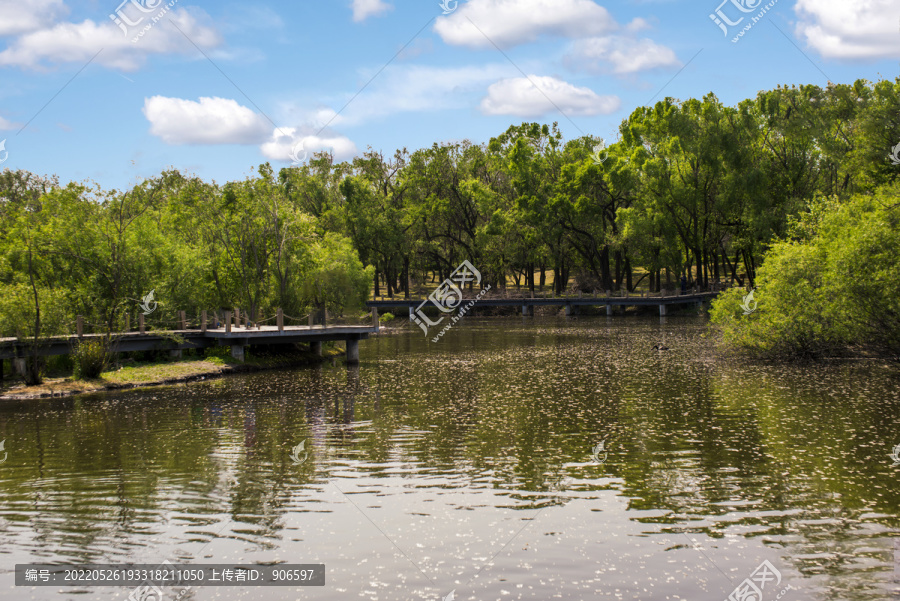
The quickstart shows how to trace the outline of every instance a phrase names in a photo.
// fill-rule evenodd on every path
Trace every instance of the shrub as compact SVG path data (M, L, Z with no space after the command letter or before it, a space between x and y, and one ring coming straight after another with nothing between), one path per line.
M740 306L744 291L733 289L719 297L713 304L711 315L713 324L720 328L727 343L764 358L779 359L837 354L854 347L868 348L895 357L900 355L900 256L900 186L882 188L874 196L858 195L844 202L833 200L814 203L792 228L791 237L773 244L758 272L755 295L759 310L744 316Z
M395 317L394 315L388 312L386 313L385 313L379 317L379 322L382 323L386 323L396 318Z
M98 378L107 366L109 359L109 355L106 343L101 340L87 340L79 343L71 355L74 363L74 376L78 379L89 379Z

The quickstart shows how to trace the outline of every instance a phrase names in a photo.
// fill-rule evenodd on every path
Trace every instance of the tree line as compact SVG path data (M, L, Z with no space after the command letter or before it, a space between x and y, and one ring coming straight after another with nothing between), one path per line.
M847 199L895 182L900 171L887 157L900 139L900 80L780 87L727 107L713 95L683 101L667 98L650 107L639 107L621 123L615 143L589 135L564 141L557 124L521 123L481 144L452 142L386 156L371 149L350 161L336 162L329 153L318 153L305 164L275 170L266 162L246 179L219 184L171 169L122 192L82 183L59 184L56 178L5 169L0 178L0 335L26 337L68 332L76 314L99 326L115 330L151 289L164 311L243 307L255 317L271 315L277 306L295 317L323 307L340 313L358 308L369 295L411 295L411 287L441 280L467 258L493 287L544 288L551 273L554 294L569 289L612 291L674 289L682 276L697 287L725 281L753 288L765 254L774 242L792 237L792 225L822 198Z

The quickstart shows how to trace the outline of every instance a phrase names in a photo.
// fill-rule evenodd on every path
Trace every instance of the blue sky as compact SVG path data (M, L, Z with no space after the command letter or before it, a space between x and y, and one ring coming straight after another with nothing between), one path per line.
M618 124L637 107L667 96L683 99L714 93L728 105L780 85L894 79L900 69L900 2L893 0L643 0L608 2L585 0L452 0L363 0L272 2L210 2L199 0L89 0L0 0L0 140L5 140L0 167L57 175L62 182L91 180L106 189L122 189L171 167L222 183L253 175L252 168L268 160L277 169L316 151L326 150L345 161L371 147L386 154L464 138L480 144L521 121L558 122L567 140L586 134L615 139Z

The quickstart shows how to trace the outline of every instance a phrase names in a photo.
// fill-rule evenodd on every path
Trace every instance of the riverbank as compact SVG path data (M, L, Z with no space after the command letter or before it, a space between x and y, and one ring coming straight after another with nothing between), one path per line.
M89 393L167 385L214 378L237 373L247 373L267 370L312 365L343 356L343 352L337 349L324 349L321 357L312 353L298 352L287 355L249 358L244 363L230 358L214 357L175 359L167 361L122 366L102 372L98 379L78 380L70 376L46 377L41 385L27 386L22 383L15 383L0 388L0 401L13 401L46 398L57 398Z

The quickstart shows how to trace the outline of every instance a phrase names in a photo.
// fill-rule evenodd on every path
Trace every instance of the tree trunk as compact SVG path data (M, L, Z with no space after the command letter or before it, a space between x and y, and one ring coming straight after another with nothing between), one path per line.
M403 287L406 300L410 298L409 281L409 270L410 262L408 257L404 257L403 282Z
M695 253L696 255L697 283L701 288L703 284L702 278L703 276L703 258L702 251L698 248Z
M632 284L632 271L629 257L628 257L626 253L624 260L624 265L626 280L626 288L629 292L633 292L634 288Z
M393 288L394 278L389 267L386 267L384 271L386 285L387 289L387 293L390 298L393 298L394 292L394 286Z
M604 290L613 290L613 282L610 270L610 259L609 246L605 244L600 254L601 272L601 283Z
M37 385L42 383L38 351L38 344L41 324L40 319L40 312L39 297L37 292L33 274L31 249L29 247L28 256L29 275L34 297L35 305L35 315L34 338L32 346L32 357L26 368L25 381L27 385Z
M615 266L615 281L614 290L621 290L622 278L623 275L622 270L622 254L620 250L616 250L614 254Z

